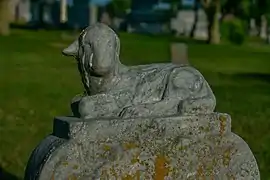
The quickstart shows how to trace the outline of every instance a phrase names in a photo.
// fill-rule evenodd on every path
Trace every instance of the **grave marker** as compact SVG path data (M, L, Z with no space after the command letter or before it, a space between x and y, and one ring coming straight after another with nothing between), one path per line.
M75 57L79 64L79 70L86 93L82 96L77 96L71 101L77 106L72 106L74 115L65 117L55 117L53 133L42 141L33 152L30 157L25 173L25 180L49 180L54 179L58 180L75 179L136 179L155 180L170 179L174 180L181 179L231 179L260 180L259 169L255 158L245 141L231 131L231 119L228 114L215 112L216 99L210 87L199 71L190 66L179 66L171 63L165 64L154 64L128 67L122 64L119 59L120 43L118 36L108 26L98 23L84 30L78 39L62 52L63 54Z

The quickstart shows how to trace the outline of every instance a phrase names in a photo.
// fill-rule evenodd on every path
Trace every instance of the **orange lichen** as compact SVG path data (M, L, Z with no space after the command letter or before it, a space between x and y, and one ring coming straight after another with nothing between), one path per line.
M140 180L140 172L138 171L133 175L127 175L122 178L122 180Z
M206 178L205 177L204 170L202 165L198 165L200 166L198 167L196 175L198 180L200 179L205 180Z
M77 177L73 174L69 176L68 175L68 180L77 180Z
M158 155L155 161L155 171L154 178L152 179L157 180L164 180L164 178L168 175L169 171L168 164L169 163L166 157L162 156L163 155Z
M65 161L64 160L61 164L64 166L68 166L69 162Z
M215 172L211 171L210 180L214 180L214 173Z
M132 160L131 158L131 162L132 164L139 163L140 160L139 159L140 152L139 151L134 154Z
M220 115L219 118L220 124L220 128L219 132L221 136L223 136L225 131L226 126L226 122L227 118L223 115Z
M214 180L214 166L212 162L211 164L210 161L206 170L208 175L210 179L210 180ZM213 160L211 161L213 162Z
M73 168L75 170L79 168L79 166L77 165L73 165L72 169Z
M123 177L122 180L133 180L133 177L131 175L127 175Z
M228 180L236 180L235 176L231 175L227 175Z
M54 172L53 171L51 178L51 180L55 180L54 176Z
M109 170L111 175L115 177L117 177L117 174L114 168L112 168L114 167L110 168L110 170Z
M68 176L67 180L77 180L77 177L73 174L72 174ZM54 176L55 172L53 172L51 178L51 180L55 180L55 177Z
M123 145L122 145L124 150L130 150L138 147L139 146L135 143L123 143Z
M102 170L101 172L100 179L103 180L104 180L108 178L108 174L107 174L106 170Z
M131 159L131 163L133 164L137 164L135 163L139 162L139 159L136 157L135 157Z
M110 151L111 150L111 146L105 144L104 146L103 144L103 150L106 151Z
M227 151L226 149L223 155L223 165L227 167L227 165L228 167L231 159L230 155L231 153L231 149L227 149Z

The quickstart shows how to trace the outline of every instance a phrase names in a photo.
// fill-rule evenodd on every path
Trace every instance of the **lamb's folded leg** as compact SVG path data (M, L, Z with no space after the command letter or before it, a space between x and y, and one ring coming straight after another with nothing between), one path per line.
M209 98L207 95L206 97L196 98L189 98L185 100L181 101L181 102L179 105L179 110L181 113L182 114L205 114L214 112L216 104L215 98L214 96Z
M111 94L107 93L109 94L98 94L91 96L86 96L82 98L81 99L78 106L79 113L81 118L86 119L99 118L104 117L108 118L109 117L118 117L119 112L120 112L125 104L128 104L130 98L129 96L124 96L119 93L120 94Z

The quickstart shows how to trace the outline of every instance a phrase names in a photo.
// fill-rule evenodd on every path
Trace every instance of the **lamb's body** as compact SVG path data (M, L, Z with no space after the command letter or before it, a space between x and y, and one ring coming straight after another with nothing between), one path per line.
M107 89L107 91L91 96L86 96L82 98L79 109L81 116L85 118L106 117L130 117L154 115L158 116L162 115L162 116L186 113L192 113L196 112L201 113L213 112L215 105L215 98L208 84L197 70L189 66L184 66L180 67L172 64L155 64L157 65L132 67L127 72L115 77L117 80L109 84L104 84L104 87L100 89Z

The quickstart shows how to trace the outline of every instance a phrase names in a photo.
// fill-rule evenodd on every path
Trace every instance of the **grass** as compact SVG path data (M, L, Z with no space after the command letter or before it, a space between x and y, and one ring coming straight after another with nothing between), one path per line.
M49 32L41 31L35 32L14 30L11 37L0 37L0 153L0 167L22 179L25 166L30 153L40 140L52 131L52 120L54 116L70 114L69 101L74 95L81 92L82 88L74 60L61 56L61 50L73 40L69 38L62 38L61 33L57 31ZM229 113L232 117L233 131L241 136L250 146L258 161L261 173L262 180L270 180L270 47L259 45L247 45L239 47L227 45L212 46L199 43L189 43L189 57L191 64L201 71L212 87L217 99L217 111ZM171 39L166 37L150 37L138 35L120 34L122 45L121 58L123 63L130 65L169 61L169 44Z

